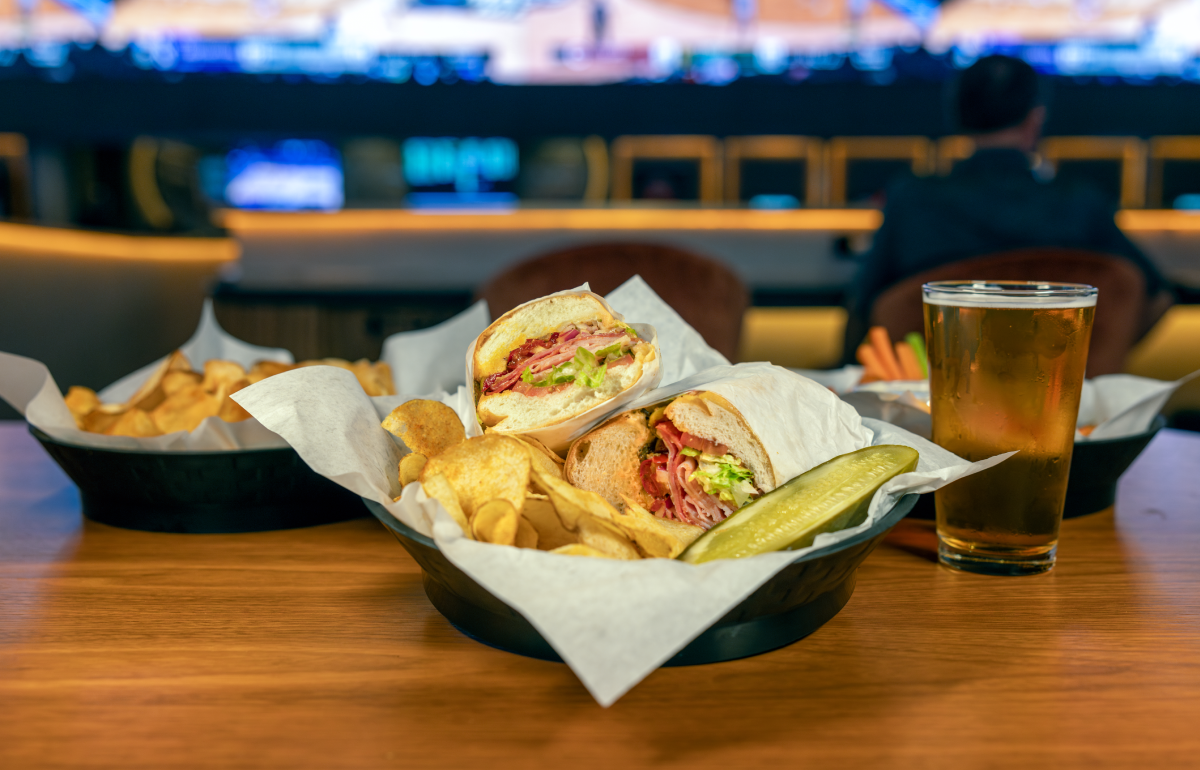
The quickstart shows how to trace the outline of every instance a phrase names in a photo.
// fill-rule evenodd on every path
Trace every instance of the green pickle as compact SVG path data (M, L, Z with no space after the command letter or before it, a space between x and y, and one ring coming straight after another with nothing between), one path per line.
M873 495L885 483L897 475L915 470L919 457L917 450L901 445L881 445L868 447L836 457L792 479L778 488L747 505L700 537L678 557L682 561L698 564L718 559L738 558L784 550L794 550L810 546L818 535L858 525L864 521Z

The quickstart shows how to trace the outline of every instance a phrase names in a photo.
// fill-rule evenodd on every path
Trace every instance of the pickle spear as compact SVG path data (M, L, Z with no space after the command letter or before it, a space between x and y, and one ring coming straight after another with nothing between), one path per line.
M775 490L750 503L702 535L677 558L688 563L699 564L718 559L738 558L782 550L793 550L811 546L817 535L855 526L865 520L870 501L877 490L894 476L915 470L919 457L917 450L901 445L881 445L868 447L836 457L794 478Z

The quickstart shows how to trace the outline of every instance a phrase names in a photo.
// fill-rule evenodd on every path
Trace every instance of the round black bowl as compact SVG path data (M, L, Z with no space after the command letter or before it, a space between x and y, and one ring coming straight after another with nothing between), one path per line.
M172 533L236 533L287 529L342 521L366 515L360 498L310 469L292 448L190 452L148 452L120 449L101 449L62 442L31 426L30 431L79 488L83 512L91 520L123 528Z
M782 570L663 665L672 666L704 664L747 657L786 646L814 632L835 616L848 601L855 586L856 570L892 526L902 519L916 502L916 495L905 496L867 531L836 544L806 554ZM389 529L423 569L423 587L432 604L462 633L483 643L507 651L543 660L562 661L556 652L524 617L485 589L443 556L433 540L407 527L374 501L365 501L368 509Z
M1158 415L1147 431L1123 438L1077 441L1074 445L1064 509L1064 519L1074 518L1099 512L1114 504L1120 477L1166 423L1165 417ZM935 519L934 495L925 495L909 516L920 519Z

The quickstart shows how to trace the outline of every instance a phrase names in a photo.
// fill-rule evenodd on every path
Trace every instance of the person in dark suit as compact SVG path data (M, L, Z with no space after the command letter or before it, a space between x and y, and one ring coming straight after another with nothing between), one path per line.
M948 177L909 178L889 189L882 224L868 253L863 257L848 297L849 318L844 345L848 361L866 334L871 308L878 295L897 281L958 260L1030 247L1060 247L1089 250L1129 259L1145 274L1149 297L1164 310L1171 303L1169 286L1157 269L1115 225L1112 208L1097 191L1086 187L1039 181L1031 168L1031 157L1040 137L1046 113L1036 72L1023 60L998 55L982 58L962 73L951 93L950 108L959 129L973 138L976 149L972 156L956 164Z

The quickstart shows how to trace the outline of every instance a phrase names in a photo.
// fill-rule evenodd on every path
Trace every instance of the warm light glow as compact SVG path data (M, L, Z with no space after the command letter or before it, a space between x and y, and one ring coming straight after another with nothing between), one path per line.
M141 261L192 262L204 261L223 262L237 260L241 248L235 240L228 238L203 238L126 235L8 223L0 223L0 252L14 252L88 258Z
M1116 222L1124 232L1174 231L1179 232L1200 231L1200 212L1192 211L1163 209L1159 210L1142 210L1131 209L1119 211L1116 215Z
M223 210L218 217L220 224L240 236L271 232L468 231L586 230L656 230L867 231L877 228L882 220L881 212L869 209L808 209L767 211L738 209L673 208L632 208L420 211L400 210L345 210L334 213L306 212L262 212Z

